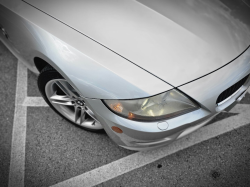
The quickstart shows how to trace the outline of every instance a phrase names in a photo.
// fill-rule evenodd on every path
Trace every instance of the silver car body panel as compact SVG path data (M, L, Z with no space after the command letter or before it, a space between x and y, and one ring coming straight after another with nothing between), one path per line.
M218 0L214 1L200 0L195 1L185 0L141 0L137 1L133 0L77 0L73 1L63 0L24 0L40 10L87 36L139 66L145 69L158 77L176 87L205 75L217 69L231 61L243 52L250 45L250 21L239 19L240 17ZM244 6L248 8L248 13L244 17L250 17L250 8Z
M230 8L223 5L222 1L205 1L200 0L194 1L189 0L163 1L132 1L95 1L58 1L54 0L44 1L27 0L28 3L20 0L0 0L0 23L6 30L9 35L8 39L0 32L0 39L13 53L17 58L24 62L31 71L38 73L34 64L34 58L38 57L46 61L52 66L83 96L86 103L93 112L111 138L119 145L128 149L139 150L165 145L199 128L207 123L221 111L227 110L238 102L243 96L250 84L250 76L242 87L225 102L220 105L216 105L216 100L221 93L250 73L250 54L249 23L243 11L239 13L229 4ZM158 128L158 122L137 122L117 116L107 108L100 99L126 99L148 97L174 88L175 87L191 97L200 104L201 108L197 110L165 121L168 125L167 129L162 130ZM122 134L115 133L110 127L117 126L123 130ZM81 10L76 6L72 8L77 3L87 3ZM240 3L245 11L249 12L249 8ZM84 19L84 14L89 15L88 19ZM63 16L63 11L67 11L67 16ZM67 19L71 14L75 19ZM169 2L169 8L165 4ZM50 7L45 5L50 3Z
M249 74L250 74L250 48L248 48L248 50L242 55L231 63L224 67L204 77L190 83L184 85L178 88L179 89L193 98L198 102L209 110L213 112L214 112L219 109L216 103L216 101L219 95L225 90Z
M215 105L213 109L209 110L210 106L208 102L206 106L201 106L201 108L195 111L182 115L178 117L166 120L168 124L168 128L164 130L158 128L158 122L139 122L126 119L116 115L107 108L100 100L86 99L86 102L95 113L97 117L101 124L105 124L103 127L110 137L115 142L119 145L125 148L133 150L146 150L166 145L196 130L205 125L221 112L223 111L227 111L241 100L246 92L250 85L250 76L243 86L239 89L237 93L226 102L219 106ZM112 126L116 126L122 129L124 133L120 134L114 133L111 129ZM224 73L227 71L222 69L220 73ZM212 96L217 95L215 91ZM250 73L250 69L248 69L249 74ZM213 100L212 103L216 103ZM205 79L205 77L201 79Z
M32 71L37 72L34 63L34 58L39 57L45 60L64 76L76 90L78 90L84 97L91 98L112 99L116 98L125 99L147 97L172 89L173 87L149 73L109 50L65 25L25 3L21 1L15 1L5 1L6 8L0 5L0 22L6 29L10 36L8 40L2 35L0 35L2 40L12 51L16 51L15 55L23 57L20 60L26 63Z

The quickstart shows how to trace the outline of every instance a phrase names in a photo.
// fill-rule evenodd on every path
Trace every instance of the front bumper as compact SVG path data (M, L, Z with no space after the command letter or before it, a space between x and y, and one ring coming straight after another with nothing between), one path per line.
M221 112L229 110L243 98L250 84L250 76L245 84L237 91L238 92L226 102L219 106L212 112L204 108L201 108L197 110L172 119L166 120L168 124L168 128L164 130L160 130L158 127L158 122L139 122L126 119L116 115L112 112L103 104L101 100L95 99L85 99L88 106L94 111L96 116L103 126L105 130L112 140L120 146L132 150L146 150L163 146L168 144L196 130L205 125ZM123 132L120 134L115 132L111 129L112 125L121 128Z
M215 103L219 95L225 90L230 87L243 78L250 74L250 48L244 54L226 66L212 73L185 85L179 87L177 88L198 102L201 108L195 111L170 119L164 121L166 122L168 127L162 130L158 127L158 123L163 121L156 122L138 122L123 118L113 113L105 106L101 100L97 99L85 99L86 103L95 114L97 118L103 126L110 138L120 146L132 150L146 150L166 145L177 139L178 139L198 129L206 124L222 111L228 111L243 98L250 84L250 75L244 84L225 102L219 105ZM114 132L111 128L113 125L122 129L123 133L119 134Z

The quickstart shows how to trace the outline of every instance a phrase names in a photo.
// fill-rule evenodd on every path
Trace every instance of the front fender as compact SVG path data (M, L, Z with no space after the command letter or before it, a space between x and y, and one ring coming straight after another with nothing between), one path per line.
M38 57L46 61L53 67L77 90L81 93L83 97L89 98L106 99L126 99L147 97L172 89L173 87L120 56L73 29L32 7L19 1L15 2L19 5L7 4L1 7L3 14L0 14L0 18L4 16L10 26L8 29L12 36L13 43L21 54L20 54L28 64L28 67L34 67L34 58Z

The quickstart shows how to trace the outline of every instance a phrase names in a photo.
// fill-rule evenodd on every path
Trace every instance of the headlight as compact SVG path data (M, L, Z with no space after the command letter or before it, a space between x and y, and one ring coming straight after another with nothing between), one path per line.
M109 109L118 115L122 117L137 121L153 121L164 120L178 116L198 109L200 107L192 101L186 96L175 89L171 90L155 96L147 98L130 100L103 100L103 101Z

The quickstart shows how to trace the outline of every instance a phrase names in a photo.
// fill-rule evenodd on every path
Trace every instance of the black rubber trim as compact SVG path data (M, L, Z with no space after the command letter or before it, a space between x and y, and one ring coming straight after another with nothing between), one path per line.
M138 67L142 69L152 75L164 82L168 84L174 88L177 88L185 85L197 80L215 72L216 71L226 66L235 60L240 56L246 51L247 51L250 46L250 45L240 54L232 60L227 63L219 68L213 71L195 79L185 83L178 86L175 86L169 83L157 76L145 69L135 63L123 56L99 42L87 35L81 32L69 25L60 20L45 12L40 9L29 3L24 0L22 0L23 2L40 11L56 20L65 25L69 27L79 33L85 36L93 41L97 43L121 57Z
M225 90L219 95L216 101L216 104L220 103L227 99L228 98L232 95L243 86L246 82L249 76L249 74L242 79L237 82L236 83Z

